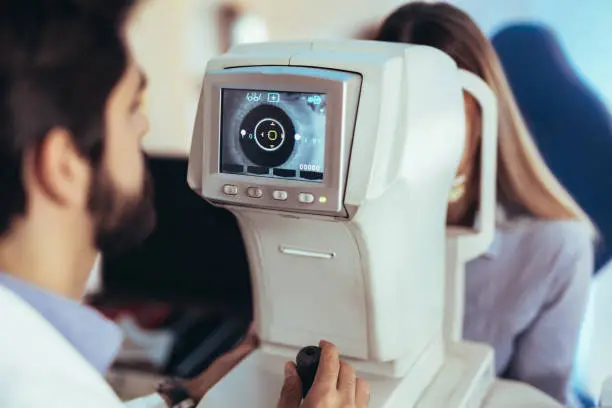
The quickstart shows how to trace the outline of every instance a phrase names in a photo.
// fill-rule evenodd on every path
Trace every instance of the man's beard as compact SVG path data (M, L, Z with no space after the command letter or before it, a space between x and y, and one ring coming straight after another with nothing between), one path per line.
M96 170L91 187L89 201L89 209L94 220L95 234L95 242L97 249L106 255L111 255L132 249L140 244L151 234L155 227L156 217L154 199L153 182L151 174L146 170L142 189L140 194L128 195L119 191L103 165Z

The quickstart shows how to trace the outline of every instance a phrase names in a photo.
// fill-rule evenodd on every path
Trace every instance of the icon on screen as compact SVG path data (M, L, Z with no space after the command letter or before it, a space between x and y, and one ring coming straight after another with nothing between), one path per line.
M250 102L258 102L261 100L262 94L257 92L248 92L246 96L247 101Z
M278 103L280 100L280 95L277 93L268 93L268 102L271 103Z
M311 95L307 97L307 102L314 105L319 105L322 103L322 99L321 96L317 95Z

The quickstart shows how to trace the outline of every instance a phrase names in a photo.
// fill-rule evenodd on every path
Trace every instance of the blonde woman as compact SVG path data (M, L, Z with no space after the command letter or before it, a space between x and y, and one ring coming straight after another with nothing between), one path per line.
M499 152L497 182L499 217L496 238L486 254L468 264L466 272L466 303L464 327L464 338L487 343L495 347L497 375L530 383L563 403L568 403L570 381L581 324L587 301L593 265L593 246L594 228L587 216L547 168L526 128L492 45L468 15L450 4L416 2L400 7L385 20L376 40L427 45L440 49L452 57L459 66L483 78L497 95L499 108ZM478 201L478 162L480 139L480 113L477 103L466 93L465 100L468 125L466 147L449 200L448 224L473 225Z

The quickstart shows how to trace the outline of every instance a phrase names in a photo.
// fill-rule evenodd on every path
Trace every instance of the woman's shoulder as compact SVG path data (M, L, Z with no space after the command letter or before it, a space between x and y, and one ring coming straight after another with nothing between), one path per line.
M497 262L509 271L512 278L539 287L546 282L562 287L572 284L582 287L587 287L593 273L594 252L595 246L588 224L575 220L536 220L532 219L513 223L498 228L496 241L498 256L493 258L491 262Z
M592 235L589 225L585 222L573 219L565 220L555 220L533 219L525 224L525 234L531 235L539 239L557 243L559 245L574 245L577 241L591 243L593 242Z
M595 242L589 224L579 220L559 220L525 219L500 228L503 239L513 243L525 256L536 256L540 258L560 258L569 261L577 258L592 259L595 246Z

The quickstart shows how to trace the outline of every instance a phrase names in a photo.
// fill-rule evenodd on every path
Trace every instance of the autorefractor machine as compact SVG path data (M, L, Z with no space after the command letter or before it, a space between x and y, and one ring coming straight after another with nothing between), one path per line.
M355 41L316 41L241 45L208 63L199 103L189 162L188 181L191 188L208 201L231 211L238 219L248 253L254 296L255 326L262 345L215 386L200 403L199 408L275 408L283 381L284 362L294 359L300 349L324 339L336 344L344 359L356 367L358 375L371 383L371 408L556 407L561 406L529 386L495 380L492 350L487 346L462 341L464 264L487 250L494 233L497 115L496 99L485 83L474 75L459 69L449 55L427 46ZM463 92L471 94L482 108L480 201L476 228L446 227L448 196L465 145L466 129Z

